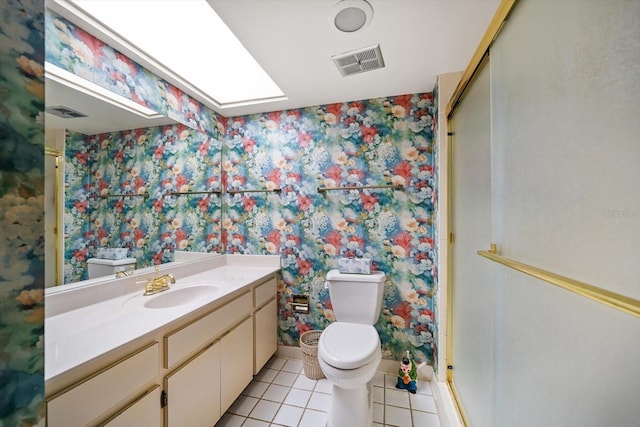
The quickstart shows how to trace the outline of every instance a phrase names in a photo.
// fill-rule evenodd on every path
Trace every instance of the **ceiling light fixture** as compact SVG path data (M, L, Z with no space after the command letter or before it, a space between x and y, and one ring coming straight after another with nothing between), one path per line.
M107 34L107 42L114 40L125 47L124 53L143 66L211 107L220 109L266 102L286 100L286 96L277 85L246 49L206 0L164 0L160 1L142 0L115 1L111 0L48 0L56 6L51 9L65 17L59 10L69 11L78 19L92 23L91 27L99 34ZM211 46L215 46L215 55L208 50Z
M365 0L342 0L331 8L331 13L329 19L330 25L340 31L349 33L357 31L368 26L372 19L373 15L373 7Z

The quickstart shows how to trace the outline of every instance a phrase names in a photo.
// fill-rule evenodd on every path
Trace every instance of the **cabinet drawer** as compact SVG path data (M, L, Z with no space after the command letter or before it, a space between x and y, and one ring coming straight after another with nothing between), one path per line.
M181 360L210 341L219 334L225 331L232 325L248 315L252 309L251 293L248 292L200 319L166 336L165 337L165 362L164 367L168 369Z
M275 276L266 282L258 286L254 290L254 307L260 307L270 299L276 296L277 290L277 281Z
M93 423L109 410L120 404L134 392L154 380L158 373L159 359L159 344L155 342L111 366L106 368L79 384L58 394L47 402L47 423L49 427L62 427L85 426Z

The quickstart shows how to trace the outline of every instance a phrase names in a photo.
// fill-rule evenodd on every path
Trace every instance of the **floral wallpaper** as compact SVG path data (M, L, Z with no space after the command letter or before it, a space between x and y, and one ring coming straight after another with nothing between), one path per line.
M45 15L46 46L46 61L97 84L188 126L217 138L224 133L224 119L216 113L179 89L171 85L95 37L63 18L48 10Z
M335 319L328 292L324 287L325 273L336 266L338 257L371 257L376 270L384 271L387 275L382 316L376 326L381 338L384 358L398 360L410 349L417 359L432 363L435 354L434 293L434 224L433 93L423 93L328 105L227 119L223 166L224 180L228 190L278 189L282 192L225 194L223 222L223 238L228 253L261 254L278 254L282 255L283 281L279 293L279 337L282 345L297 345L301 333L313 329L322 329ZM309 315L293 313L290 304L293 294L309 294L312 305ZM402 189L379 189L318 191L318 187L364 186L371 185L401 185Z
M168 196L168 188L208 188L209 169L198 169L193 179L188 169L211 156L199 152L202 141L187 141L175 158L180 158L182 168L175 169L171 159L151 149L150 142L138 146L137 136L111 135L103 148L103 135L84 141L88 150L112 150L99 163L81 164L83 144L78 143L74 167L87 168L74 184L80 205L66 205L84 219L75 225L77 268L68 268L77 276L83 261L99 245L153 246L153 256L164 259L172 248L162 246L179 242L194 250L223 250L228 253L281 254L283 282L279 294L279 334L281 345L297 345L301 332L324 327L335 318L323 278L341 256L372 257L375 269L387 273L383 313L376 326L381 336L384 358L397 360L409 349L417 359L433 363L437 352L435 341L435 217L434 106L433 93L411 94L230 118L219 117L130 60L63 19L52 14L47 16L47 29L57 34L47 45L47 60L209 134L215 140L223 140L222 184L228 191L265 189L281 191L265 192L224 193L219 200ZM292 313L289 302L296 293L309 293L313 305L309 315ZM148 201L140 198L102 199L95 196L116 189L150 194ZM382 185L402 186L402 188L318 191L318 187ZM153 172L142 164L140 152L166 163ZM142 215L142 206L152 205L152 213ZM157 136L147 135L146 140L162 140L162 130ZM221 241L215 241L216 226L221 230ZM160 224L159 238L152 234L156 224ZM87 219L93 224L91 229L82 228ZM219 218L214 212L218 206L223 210ZM133 130L146 134L151 130ZM201 211L202 215L184 214Z
M41 122L44 94L43 66L44 46L44 6L41 0L7 0L0 3L0 234L2 241L0 248L0 426L33 426L42 424L44 413L44 359L43 346L44 324L43 284L44 278L44 199L43 195L44 159L44 134Z
M65 283L87 279L86 260L96 255L96 249L102 247L128 248L128 256L136 258L138 268L172 261L174 250L223 252L220 234L221 210L221 180L221 143L209 136L183 125L170 125L87 136L70 132L66 140L65 159L65 213L64 218L65 240ZM172 195L178 192L204 192L207 194ZM135 195L113 197L120 194Z

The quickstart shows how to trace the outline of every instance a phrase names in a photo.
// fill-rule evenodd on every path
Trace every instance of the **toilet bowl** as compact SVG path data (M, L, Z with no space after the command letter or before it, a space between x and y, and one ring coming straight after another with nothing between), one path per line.
M370 426L372 422L372 380L377 370L382 357L379 336L373 325L377 320L380 314L385 274L380 272L367 275L339 273L336 269L327 273L327 282L335 315L336 321L323 330L318 343L318 362L325 376L332 385L333 392L328 418L328 427Z

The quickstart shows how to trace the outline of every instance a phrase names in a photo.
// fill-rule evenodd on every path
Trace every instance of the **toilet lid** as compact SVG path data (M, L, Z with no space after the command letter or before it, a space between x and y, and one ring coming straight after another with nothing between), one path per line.
M319 342L319 353L324 361L335 368L342 369L354 369L362 366L373 360L380 349L380 342L378 333L372 325L368 325L342 322L334 322L327 327L322 333Z

